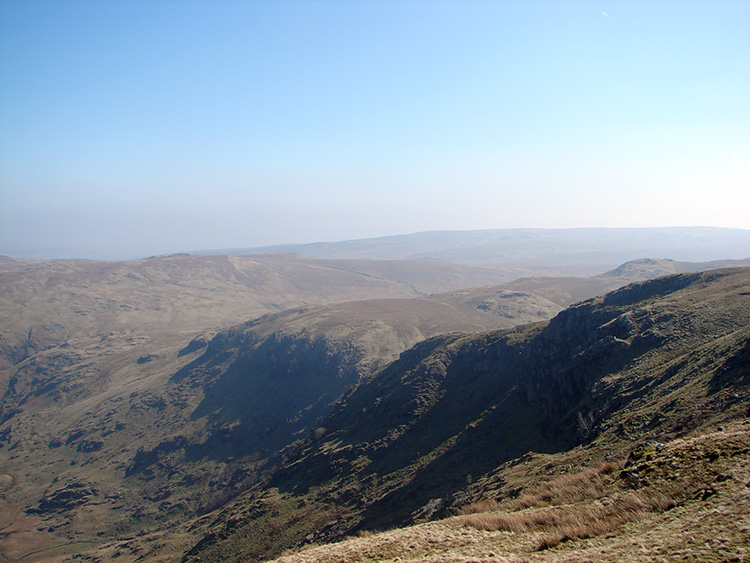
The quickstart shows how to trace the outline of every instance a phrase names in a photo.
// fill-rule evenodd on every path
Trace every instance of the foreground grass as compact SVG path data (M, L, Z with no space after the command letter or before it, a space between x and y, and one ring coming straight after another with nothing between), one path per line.
M502 501L487 500L464 507L457 516L439 521L348 540L340 543L309 548L277 558L276 563L391 562L420 561L434 563L459 563L557 561L750 561L750 424L737 423L731 429L674 441L657 450L641 451L621 464L605 464L553 479L529 490L515 499Z
M516 533L541 532L538 549L547 549L566 541L595 537L612 531L626 523L641 519L647 514L664 512L691 498L695 485L685 478L662 484L656 491L651 488L609 496L617 487L619 478L615 473L616 466L609 461L595 468L589 468L574 474L568 474L536 487L516 500L507 503L506 511L497 501L484 501L467 506L460 511L465 516L461 519L462 525L486 531L506 531Z

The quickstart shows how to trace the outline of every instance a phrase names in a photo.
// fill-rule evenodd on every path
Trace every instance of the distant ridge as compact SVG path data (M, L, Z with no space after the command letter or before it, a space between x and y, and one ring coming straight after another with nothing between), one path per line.
M724 259L742 259L750 257L750 230L707 227L663 227L656 228L511 229L462 231L434 231L356 240L200 251L195 254L228 254L239 255L293 253L313 258L386 260L401 259L432 260L474 265L495 265L518 268L546 268L562 275L595 275L614 268L625 262L645 257L667 258L680 261L701 262Z

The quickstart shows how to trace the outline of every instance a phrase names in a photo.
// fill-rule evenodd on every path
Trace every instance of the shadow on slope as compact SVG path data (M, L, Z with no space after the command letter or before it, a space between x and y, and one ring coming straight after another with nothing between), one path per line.
M592 441L612 426L612 420L635 405L696 384L708 385L705 374L688 370L676 377L675 363L685 357L684 366L715 355L718 341L725 341L741 327L746 330L750 300L742 300L742 289L748 286L748 270L728 270L698 274L687 274L645 282L569 308L543 327L539 326L477 336L438 337L407 351L399 360L346 396L336 411L322 423L326 435L301 449L298 460L275 474L270 485L299 496L310 494L352 507L357 514L354 529L376 529L412 521L429 502L449 503L471 480L527 452L562 452ZM734 382L740 379L748 341L741 339L728 360L710 368L713 373L732 373ZM666 432L684 431L712 413L712 409L686 421L655 411L656 423Z

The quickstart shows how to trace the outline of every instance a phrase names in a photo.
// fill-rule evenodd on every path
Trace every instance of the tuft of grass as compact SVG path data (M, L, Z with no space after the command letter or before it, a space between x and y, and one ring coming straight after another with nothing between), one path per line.
M493 499L484 499L459 508L456 513L459 515L465 515L483 513L496 511L500 509L500 503Z
M566 513L555 522L542 529L543 533L538 546L538 550L548 549L568 540L592 538L612 531L624 524L640 519L651 513L660 513L669 510L690 497L689 489L685 487L678 497L658 491L642 490L625 495L609 506L595 504L582 507L571 507L572 511Z
M608 483L606 478L615 471L616 466L608 461L596 467L587 468L577 473L566 474L553 480L541 484L531 489L526 493L511 503L514 508L521 509L572 503L594 498L600 498L604 493Z
M649 488L618 495L606 504L600 500L604 495L608 485L606 477L614 472L615 466L608 463L579 473L564 476L534 488L518 499L507 504L509 511L503 512L497 510L500 506L496 501L481 501L463 508L460 522L464 526L486 531L505 531L513 533L541 533L537 550L549 549L565 541L595 537L610 532L626 523L643 518L647 514L664 512L691 498L693 488L687 480L673 482L656 490Z
M585 469L577 473L564 475L553 480L536 486L517 499L501 503L494 499L485 499L457 508L456 515L467 515L499 511L504 507L511 511L577 502L588 499L599 498L604 494L607 483L606 477L615 471L616 466L608 461L598 466Z

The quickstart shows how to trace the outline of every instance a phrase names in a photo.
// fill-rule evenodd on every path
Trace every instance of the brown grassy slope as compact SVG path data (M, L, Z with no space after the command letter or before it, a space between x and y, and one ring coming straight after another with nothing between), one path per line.
M498 503L488 512L481 506L469 507L472 514L349 540L340 543L308 548L276 559L276 563L380 562L411 561L450 563L478 562L651 561L747 561L750 555L750 427L748 422L735 422L720 431L700 432L662 444L643 455L636 461L608 465L608 470L586 469L578 473L564 475L531 488L522 498ZM649 481L634 489L628 477L635 469Z
M272 477L267 488L254 490L206 522L204 536L188 553L205 561L250 561L290 546L334 540L355 532L423 521L477 501L510 498L561 471L572 471L611 456L619 460L646 439L665 442L744 417L750 403L748 350L750 339L750 270L738 269L668 277L633 285L567 309L549 323L477 335L454 335L431 339L402 354L399 360L354 390L290 462ZM640 475L627 477L636 486L644 486Z
M15 515L3 544L14 546L13 556L25 555L44 543L72 551L157 528L167 529L197 514L207 513L254 484L265 461L248 453L248 428L255 428L262 437L268 435L263 417L249 425L245 414L223 420L233 403L204 400L218 398L244 399L233 384L209 398L211 382L222 379L224 359L211 366L219 371L180 378L172 377L201 353L200 346L181 356L177 350L187 342L174 335L185 327L173 317L169 324L146 306L133 312L134 325L127 330L82 337L72 335L61 345L34 354L13 369L13 387L5 392L2 405L8 418L0 430L0 472L11 477L13 486L3 494L4 513ZM325 484L313 500L285 491L277 495L267 491L247 505L261 517L253 520L263 532L247 538L246 513L219 519L209 527L225 534L227 529L244 530L231 536L237 557L253 543L254 553L268 553L300 542L312 532L319 538L334 537L361 523L377 521L397 505L401 496L414 503L433 490L457 491L448 504L473 499L474 489L445 489L444 477L466 483L467 475L453 459L465 455L464 443L475 441L479 447L469 455L480 467L496 467L493 447L482 447L483 439L503 427L492 409L473 417L465 431L451 436L450 428L460 428L460 416L452 426L440 425L441 406L429 413L431 405L449 405L447 412L463 415L460 406L499 386L468 386L469 395L455 394L433 404L426 389L417 385L416 405L420 421L402 443L426 448L413 463L406 447L388 463L410 462L364 495L354 482L325 482L325 471L311 475ZM457 291L436 306L390 302L392 306L363 305L363 309L342 307L306 317L302 311L295 327L292 317L257 334L248 342L237 342L235 358L242 359L246 349L271 340L265 351L289 350L287 336L299 345L294 353L280 359L267 381L281 390L302 391L297 382L276 378L279 374L319 375L313 351L332 352L334 377L352 349L340 345L353 342L375 356L420 336L452 327L441 322L506 322L507 304L519 303L518 315L538 315L538 306L551 304L519 289L496 288L488 293ZM175 555L208 537L203 523L181 538L181 532L163 536L169 547L152 556ZM334 457L321 456L339 472L347 467L368 468L367 455L352 458L331 441L324 430L322 435ZM366 518L339 519L340 507L359 495L376 510ZM452 361L453 350L447 345L421 367L436 375ZM566 427L576 427L577 410L563 415ZM419 503L415 510L406 507L407 519L424 517ZM492 354L477 364L480 373L493 365ZM369 419L375 431L390 418ZM439 430L425 440L420 433L425 427ZM471 476L475 483L490 481L480 472ZM381 444L391 453L388 432ZM472 339L457 339L456 351ZM355 368L371 369L354 357ZM37 535L31 541L19 540L32 531ZM436 449L435 436L448 436ZM465 350L483 346L481 338ZM138 314L144 314L143 327L138 328ZM379 320L372 312L392 315ZM235 382L242 381L242 370L237 370ZM402 319L409 316L416 332ZM58 293L64 283L49 286ZM456 314L464 306L473 312ZM292 422L302 413L289 413ZM423 489L412 496L412 486ZM368 412L380 412L367 403ZM273 535L281 528L287 536ZM143 547L135 541L132 552ZM337 494L326 497L332 486ZM328 339L317 349L320 338ZM553 435L545 443L556 443ZM532 408L545 410L543 403Z
M234 324L267 312L307 303L324 303L376 297L410 296L438 289L449 289L505 277L496 270L431 263L336 261L318 261L288 256L249 257L228 257L170 256L123 263L107 263L88 261L58 261L37 263L0 274L0 391L4 391L12 372L9 368L27 358L32 369L40 373L39 381L44 382L47 374L64 374L69 391L84 392L91 385L106 385L106 381L95 381L141 358L148 360L171 347L181 346L197 332ZM506 314L524 322L530 314L552 315L557 311L549 303L541 304L542 299L527 295L531 312L522 317L520 307ZM104 368L99 365L102 355L124 356L118 365L113 357ZM12 394L23 396L38 387L11 389ZM459 328L487 328L488 325L463 323Z

